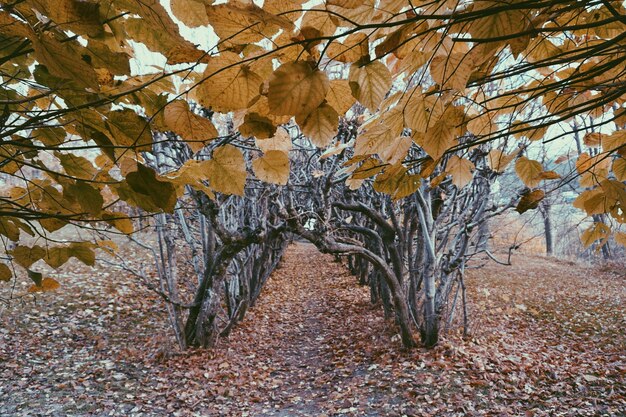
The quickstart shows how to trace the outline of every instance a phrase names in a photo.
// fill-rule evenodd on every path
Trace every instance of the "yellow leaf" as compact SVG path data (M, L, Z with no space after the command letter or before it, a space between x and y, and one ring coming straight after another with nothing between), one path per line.
M609 208L605 194L601 188L595 188L597 189L583 191L572 204L576 208L583 210L589 215L600 214L607 212Z
M383 124L376 124L368 128L369 129L363 134L358 136L356 139L354 150L355 155L365 155L382 154L390 144L393 139L393 133Z
M618 181L626 181L626 159L622 157L618 158L613 161L612 170L615 177Z
M281 151L269 151L261 157L255 159L252 163L253 170L257 178L263 181L281 185L286 185L289 179L290 167L290 163L288 155Z
M246 65L241 63L241 59L237 54L230 52L223 52L218 56L210 59L200 81L201 83L197 89L196 95L198 100L202 105L223 113L247 108L253 100L260 94L260 90L263 79Z
M347 178L345 182L346 186L351 190L356 190L362 186L365 180L363 179L354 179L350 177L348 178Z
M356 62L364 56L368 56L369 52L368 37L363 33L357 32L348 36L344 42L332 41L326 50L326 54L330 59L346 63Z
M67 174L75 178L91 180L96 175L97 171L91 162L84 157L75 155L72 153L67 153L55 152L55 156L59 159L62 166Z
M624 247L626 247L626 233L622 232L616 232L614 235L615 241L619 244Z
M275 115L270 112L269 104L266 96L261 96L247 109L241 111L246 111L248 113L256 113L265 117L272 121L272 124L275 126L286 124L291 120L291 116L285 115Z
M119 248L117 244L111 240L97 240L96 243L97 248L98 248L112 255L113 255L117 252Z
M526 123L521 123L513 123L511 129L517 132L513 134L516 138L520 138L525 137L532 141L536 141L541 140L544 136L546 132L548 127L547 125L536 127L530 125ZM497 113L503 113L501 111Z
M128 235L132 234L134 231L134 227L132 221L124 213L118 212L107 212L102 214L102 218L109 224L114 227L121 232Z
M95 245L89 242L75 242L70 244L68 248L68 252L69 256L74 257L78 259L85 264L91 266L95 265L95 254L93 249Z
M618 128L622 128L626 127L626 108L622 107L615 110L614 111L614 118L613 120L616 125Z
M402 162L407 155L410 148L412 144L411 138L406 136L398 136L390 141L390 142L383 151L379 153L379 155L383 161L392 165L397 163Z
M336 111L329 105L325 103L312 111L300 125L305 136L309 137L312 143L319 148L324 148L329 145L332 139L336 136L337 132L339 119Z
M0 281L2 281L7 282L11 280L12 276L12 272L10 268L6 264L2 263L0 263Z
M586 187L595 186L607 178L609 174L610 160L607 156L607 154L599 154L593 157L586 153L582 153L576 162L576 168L578 173L581 174L579 181L581 186Z
M333 35L337 27L334 17L326 9L325 5L316 5L308 10L304 15L302 19L301 28L313 28L318 31L320 36L328 36Z
M20 265L25 268L29 268L32 264L45 257L46 255L46 250L40 246L36 245L30 247L19 245L13 249L10 253L14 260Z
M73 44L68 42L62 43L52 36L47 36L45 32L41 37L30 36L37 60L43 65L45 65L50 74L63 79L68 79L82 87L98 91L99 87L98 78L94 68L82 59L80 52L73 47Z
M526 57L529 62L538 62L554 56L558 55L562 53L561 49L544 36L540 34L536 38L532 40L527 49L528 53Z
M529 210L538 208L539 203L545 198L545 191L538 189L537 190L525 192L522 196L516 207L516 211L521 214Z
M610 227L601 222L595 222L581 234L581 241L585 248L589 247L595 242L602 239L607 239L610 233Z
M479 115L473 116L469 121L467 126L468 130L476 136L488 136L493 133L498 131L498 127L495 123L495 115L491 112L484 112Z
M471 181L473 177L472 173L475 167L473 163L465 158L461 158L456 155L452 155L448 161L446 166L446 170L452 177L452 182L457 188L461 189Z
M270 119L254 112L250 112L245 115L243 124L239 128L240 133L244 136L253 136L259 139L266 139L272 137L276 131L276 127Z
M130 147L135 148L140 151L147 151L151 150L152 142L152 136L150 127L148 121L140 116L132 110L127 109L109 112L107 117L106 126L109 132L108 136L114 144L125 147Z
M419 88L421 87L418 87L406 92L405 97L409 97L402 105L404 115L405 125L413 130L413 132L426 132L430 119L430 115L426 110L426 104L423 96Z
M214 0L171 0L170 5L174 16L187 26L192 28L201 26L205 26L209 24L208 16L206 10L206 5L210 5Z
M469 55L461 53L455 53L449 56L445 55L435 56L431 61L430 68L433 79L444 89L451 89L459 91L464 90L475 65Z
M357 101L352 95L349 83L347 80L335 79L337 80L331 80L329 86L329 90L327 94L326 99L329 105L334 108L339 115L345 114L352 106Z
M212 158L207 165L207 176L211 188L216 191L227 194L243 195L244 191L247 174L243 155L239 149L231 145L225 145L214 150Z
M89 184L83 181L76 181L76 183L68 186L65 193L71 194L71 196L77 200L83 210L87 213L95 216L100 213L104 202L104 200L99 190L93 187Z
M539 185L541 179L539 178L540 174L544 171L542 164L536 161L531 160L524 156L522 156L516 161L515 168L516 172L518 176L526 186L530 188L534 188Z
M164 112L164 119L168 128L186 141L194 153L204 148L204 142L214 139L219 135L211 121L192 112L189 107L186 101L181 100L177 100L167 105Z
M32 285L28 290L29 293L40 292L47 292L55 290L59 288L60 284L55 279L46 277L48 278L43 278L42 282L41 280L41 285Z
M435 160L437 160L443 156L445 152L455 146L456 144L454 132L455 128L449 125L446 120L439 120L424 134L419 133L414 136L414 140Z
M405 174L399 182L397 186L396 190L392 195L392 199L397 200L407 197L411 195L417 191L420 185L421 181L421 176L414 174Z
M137 195L138 199L135 200L139 203L144 199L150 202L141 208L151 211L153 205L167 212L172 212L177 200L176 188L168 181L159 175L152 169L141 164L137 164L137 171L130 172L126 176L126 181L131 191Z
M246 3L240 2L228 2L230 3L210 6L205 7L209 22L216 33L225 44L245 44L254 43L265 39L269 39L281 29L291 30L293 25L288 19L271 14L251 2Z
M294 12L297 10L301 10L304 0L265 0L263 3L263 9L272 14L277 15L287 15L293 22L300 16L301 12Z
M384 169L384 165L376 158L370 157L363 162L357 169L355 169L351 177L356 180L369 178L374 176L380 172Z
M386 167L383 173L377 176L373 186L376 191L388 194L395 200L405 197L413 193L419 188L420 182L420 176L418 175L408 174L407 169L401 164L396 164L391 166Z
M341 7L346 8L355 8L363 4L363 0L327 0L327 4Z
M473 12L483 11L485 17L480 17L471 21L469 28L472 38L484 40L503 37L518 33L525 29L529 20L525 12L521 9L511 7L502 9L504 4L508 4L512 1L488 0L486 1L476 2ZM496 12L489 10L491 8L496 8L501 9Z
M504 171L506 167L515 157L517 153L514 153L507 155L502 151L498 149L492 149L488 155L488 161L489 165L493 171L500 173Z
M447 173L446 172L442 172L442 173L438 175L430 180L430 188L433 189L435 188L447 177Z
M14 220L4 217L0 217L0 234L8 237L12 241L18 241L20 236L20 231L17 225Z
M583 143L587 146L592 147L596 147L600 146L601 141L603 141L605 135L601 133L597 132L588 132L583 138Z
M335 13L331 17L337 22L337 26L345 26L349 27L354 26L352 22L364 25L372 22L376 10L375 7L375 0L362 0L360 5L351 9L329 4L325 7L330 11Z
M70 255L67 247L61 246L49 248L46 255L43 260L50 266L54 268L57 268L67 262L70 257Z
M354 145L354 140L352 140L346 143L341 143L337 145L333 146L332 146L325 150L320 157L320 159L325 159L330 157L334 155L337 155L344 151L345 149L350 148Z
M607 152L611 152L616 150L623 149L626 145L626 130L618 130L609 135L602 135L601 140L601 144L603 151Z
M200 161L191 159L187 161L176 171L168 174L171 183L175 185L180 195L184 194L184 188L189 185L195 189L204 193L211 199L214 200L215 196L212 190L204 183L207 178L207 173L211 168L211 160L204 160Z
M256 143L257 147L264 153L271 151L281 151L287 153L292 149L292 143L291 138L288 131L284 128L281 127L277 129L275 134L272 138L260 140L259 141L257 137Z
M378 108L391 86L392 81L391 74L386 66L381 61L374 61L367 64L360 66L356 64L351 65L349 77L350 86L353 96L363 105L374 113Z
M268 97L269 108L272 113L278 115L291 115L301 119L304 118L321 104L325 98L329 87L329 81L325 73L311 67L310 63L304 62L291 62L282 65L274 72L269 82Z
M539 173L538 179L543 180L552 180L561 178L561 176L556 172L552 170L548 171L545 171L540 174Z
M32 7L36 8L39 13L45 15L53 21L55 25L60 27L65 30L69 29L75 33L86 34L90 37L97 37L102 35L103 29L99 16L98 3L83 2L79 0L37 0L35 1L30 1Z

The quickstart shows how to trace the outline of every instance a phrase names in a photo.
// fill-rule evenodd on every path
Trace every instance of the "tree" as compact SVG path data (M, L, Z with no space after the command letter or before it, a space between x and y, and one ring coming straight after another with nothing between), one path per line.
M356 213L365 227L392 243L406 239L424 251L425 287L423 337L428 345L436 344L439 313L453 276L461 267L474 238L472 232L487 213L488 179L514 161L515 171L528 189L517 204L520 211L537 207L543 197L537 186L560 178L533 158L530 145L508 151L519 138L534 141L570 140L574 131L567 122L581 115L592 115L590 129L604 129L596 155L580 154L575 175L587 178L588 184L574 203L595 221L582 237L589 245L612 234L623 244L626 235L621 231L626 203L624 109L626 15L622 1L512 0L409 2L393 0L330 0L304 8L303 1L266 0L262 7L248 0L213 4L211 0L171 1L172 15L188 27L211 27L217 42L207 51L185 39L171 14L158 1L0 0L2 128L3 173L19 183L2 197L0 234L17 243L22 233L47 235L69 223L95 226L105 221L123 233L133 232L127 215L111 208L120 201L152 213L175 213L179 200L191 197L209 222L229 199L222 195L250 195L245 185L249 170L260 180L283 185L289 181L289 152L277 147L285 127L297 129L328 155L345 153L348 188L365 187L355 201L333 203L337 182L329 179L319 190L322 204L309 200L329 221L338 210ZM357 254L376 267L389 289L405 344L411 346L409 312L401 286L404 275L395 250L370 248L357 238L346 247L323 230L313 235L297 220L303 216L287 195L281 202L285 223L327 250ZM39 258L56 268L72 255L91 264L95 247L112 247L110 243L76 242L53 249L20 245L9 251L12 261L28 269ZM398 206L390 200L401 200L408 223L391 230L357 202L372 195L370 187L391 197L379 207L392 221ZM161 57L164 67L151 74L132 72L133 45L140 43ZM188 161L163 171L159 159L159 144L181 145ZM228 242L257 243L264 231L244 236L219 236L220 250L239 253L248 244L227 250ZM270 144L256 160L241 151L249 137ZM339 127L355 117L353 140L340 141ZM451 244L443 256L433 248L438 243ZM1 279L11 279L11 268L3 263ZM445 201L443 217L437 213L439 200ZM559 127L564 133L549 132L550 127Z

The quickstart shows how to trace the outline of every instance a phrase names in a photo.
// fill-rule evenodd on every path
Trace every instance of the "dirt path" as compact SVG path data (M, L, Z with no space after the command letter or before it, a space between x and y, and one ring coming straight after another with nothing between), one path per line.
M161 301L132 279L103 268L92 270L73 264L54 276L63 284L62 291L0 311L0 416L421 416L614 415L626 413L625 387L624 275L543 258L517 259L513 268L493 265L472 272L469 281L474 337L464 341L453 328L436 349L403 351L392 326L384 321L381 309L370 306L368 288L359 287L344 266L306 244L298 243L289 248L280 268L275 271L258 301L240 325L214 350L177 351L171 342Z
M297 244L287 253L282 268L274 274L265 294L259 302L258 308L233 337L250 334L261 344L268 344L257 358L275 371L269 372L273 383L281 387L270 401L262 401L252 407L251 414L285 416L318 416L331 412L355 412L359 409L372 408L376 398L360 398L350 394L351 386L364 383L363 377L373 363L368 360L367 349L359 345L364 340L375 338L376 333L390 337L389 331L379 313L368 304L368 290L356 286L354 277L350 276L342 265L333 262L332 257L319 254L309 244ZM257 329L267 329L271 331L259 334ZM275 322L264 322L267 316ZM260 320L263 324L257 327Z

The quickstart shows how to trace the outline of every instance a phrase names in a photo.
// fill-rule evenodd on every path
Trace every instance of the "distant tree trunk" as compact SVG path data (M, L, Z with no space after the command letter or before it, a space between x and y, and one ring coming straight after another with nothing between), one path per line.
M546 254L551 257L554 253L554 246L553 231L551 215L551 204L545 201L541 203L540 211L543 217L544 225L544 232L546 248Z
M435 281L436 272L433 264L432 263L425 269L425 275L423 280L425 293L424 312L424 325L421 331L422 341L426 347L433 347L438 343L439 329L439 321L437 315L435 298L436 294Z

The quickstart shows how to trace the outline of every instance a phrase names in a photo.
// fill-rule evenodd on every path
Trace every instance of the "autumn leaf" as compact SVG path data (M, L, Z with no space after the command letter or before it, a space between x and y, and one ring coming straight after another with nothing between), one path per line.
M167 105L164 112L164 120L168 128L186 141L194 153L205 147L205 142L215 139L219 135L211 121L192 112L191 111L186 101L178 100Z
M335 79L330 81L329 88L326 98L327 103L340 115L344 114L352 107L356 100L352 95L349 83L347 80Z
M455 53L449 56L440 55L433 58L430 65L430 68L433 79L444 88L448 88L459 91L465 88L473 69L474 65L471 58L467 55L462 53Z
M101 212L104 203L104 199L102 196L100 191L84 181L77 181L76 183L69 186L67 190L73 198L77 200L83 210L87 213L96 216Z
M515 170L518 176L527 187L532 188L538 186L541 180L540 176L544 171L543 166L538 162L530 159L524 156L518 158L515 165Z
M404 115L405 125L415 132L426 132L430 121L430 114L426 110L426 103L424 97L419 89L415 88L407 92L405 97L408 97L405 102L401 103Z
M46 277L41 281L41 285L33 285L27 289L29 293L42 292L48 292L53 291L61 287L59 282L52 278Z
M132 221L124 213L118 212L107 212L102 214L102 218L109 224L114 227L121 232L128 235L134 233L134 227Z
M623 158L617 158L613 161L612 168L613 173L618 181L626 181L626 158L621 157Z
M259 139L266 139L272 137L276 131L276 127L272 121L272 120L257 113L249 113L244 116L244 120L243 124L239 126L240 133L245 136L253 136Z
M284 128L278 128L275 134L272 138L259 140L256 141L257 146L262 152L266 153L269 151L281 151L287 153L292 149L292 143L291 138L288 131Z
M152 141L152 137L151 130L147 121L139 116L133 111L129 109L114 111L109 113L106 123L108 130L108 135L112 142L120 146L134 148L145 151L151 149Z
M9 266L4 263L0 263L0 281L2 281L6 282L10 281L13 275L13 274Z
M603 223L595 222L585 230L581 235L581 241L585 247L589 247L594 243L599 240L603 240L607 239L610 233L610 228Z
M320 148L328 146L337 133L339 117L336 111L329 104L322 104L321 106L311 112L302 123L300 123L302 131L307 137L309 137L314 145Z
M536 209L541 201L545 198L545 193L542 189L538 189L532 191L528 190L522 194L522 197L518 203L516 207L516 211L521 214L529 210Z
M194 28L195 27L204 26L210 24L206 10L206 5L210 5L211 0L172 0L170 3L171 8L174 15L187 26Z
M352 94L357 100L371 111L376 111L390 88L392 82L390 73L386 66L378 61L373 61L369 63L361 66L356 64L351 65L350 70L349 78Z
M329 88L329 82L327 76L322 72L312 67L309 63L299 61L284 64L275 70L269 81L268 96L268 101L270 110L273 114L280 115L292 115L304 120L312 111L320 106L325 98Z
M195 95L200 103L219 112L228 112L247 108L260 93L260 87L264 80L249 67L245 65L240 65L240 59L236 54L229 52L224 52L216 57L211 57L206 66Z
M406 168L400 164L396 164L391 166L386 167L383 173L377 176L374 182L374 187L377 191L386 193L392 196L393 199L400 199L408 196L414 193L419 187L421 183L421 179L419 175L409 174Z
M256 177L263 181L281 185L286 185L289 179L290 163L288 156L284 152L276 150L270 150L262 156L253 160L252 165Z
M169 212L173 211L177 198L176 192L174 187L171 183L164 181L157 177L155 171L141 164L137 164L137 171L130 172L126 177L126 182L135 193L145 196L150 199L155 206Z
M453 148L456 144L454 132L455 132L455 127L448 124L448 121L444 120L438 120L425 134L418 133L413 136L415 142L419 145L435 160L437 160L443 156L449 149Z
M247 175L243 156L240 150L234 146L230 145L226 145L220 147L213 151L213 158L207 163L206 172L206 177L209 181L209 185L214 191L228 194L243 195Z
M452 176L452 180L453 184L457 186L457 188L461 189L471 181L473 176L473 171L475 168L474 164L470 161L464 158L461 158L454 154L448 161L446 167L446 171Z

